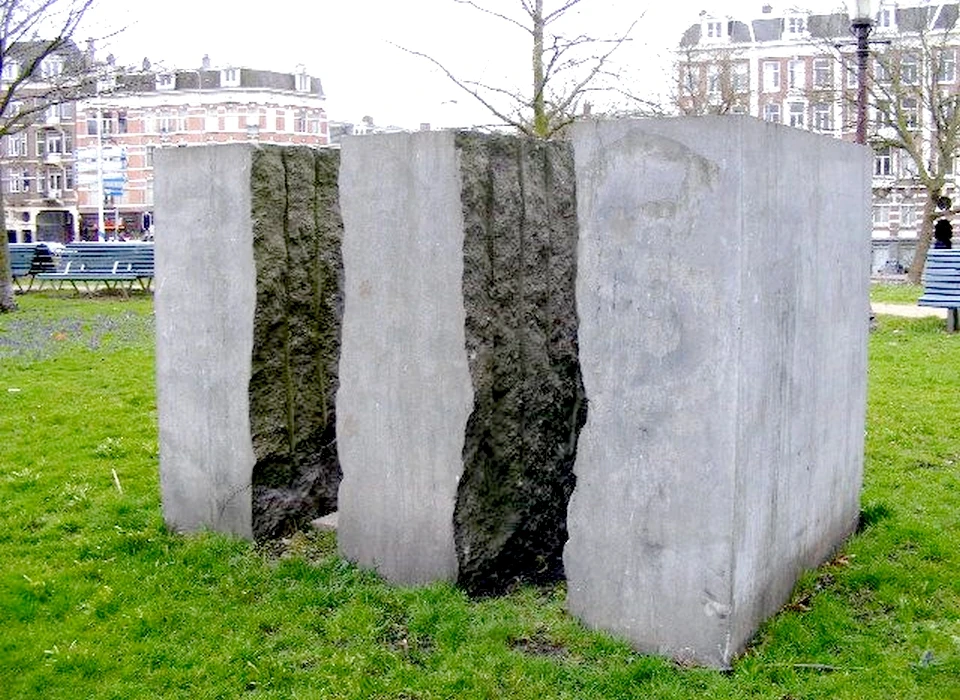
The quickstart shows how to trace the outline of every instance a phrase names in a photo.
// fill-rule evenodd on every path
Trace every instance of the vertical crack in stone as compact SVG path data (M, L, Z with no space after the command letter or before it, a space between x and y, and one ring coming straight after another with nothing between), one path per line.
M463 456L464 465L454 515L460 584L473 595L500 593L518 581L543 582L562 578L562 549L567 537L566 509L574 485L573 464L578 434L586 418L586 404L577 355L577 320L574 300L577 234L572 150L568 144L461 133L456 142L461 156L462 204L465 226L463 295L466 308L466 344L476 403L467 423Z
M337 385L342 298L341 223L336 192L336 173L340 155L306 148L265 147L254 150L252 174L254 241L257 287L250 396L251 430L256 461L253 473L253 531L257 540L283 535L334 509L341 473L335 447L333 401Z

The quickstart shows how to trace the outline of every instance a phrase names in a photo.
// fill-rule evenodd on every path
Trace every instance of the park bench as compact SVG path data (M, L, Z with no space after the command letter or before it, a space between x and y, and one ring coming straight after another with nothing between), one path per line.
M958 332L958 309L960 309L960 250L946 249L932 249L928 252L922 279L925 290L918 301L918 305L943 308L947 309L947 331Z
M150 290L154 274L154 244L136 243L69 243L62 253L56 271L40 273L35 276L41 286L48 281L60 290L67 282L80 294L80 283L89 294L101 285L109 290L118 290L126 297L136 284L144 291Z
M44 243L10 243L9 246L12 277L14 283L20 292L29 291L32 287L35 277L38 273L54 271L56 265L53 254ZM25 279L29 280L25 290L22 283Z

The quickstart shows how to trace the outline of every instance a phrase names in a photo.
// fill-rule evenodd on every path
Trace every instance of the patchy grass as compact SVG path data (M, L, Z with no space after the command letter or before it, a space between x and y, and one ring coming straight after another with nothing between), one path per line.
M922 285L917 285L906 283L901 283L873 282L870 288L870 297L872 302L887 303L898 303L903 304L916 305L917 301L924 291Z
M782 700L808 698L960 698L960 403L960 337L946 335L939 319L883 319L871 338L870 389L863 527L832 562L803 576L789 605L763 628L730 673L679 667L666 660L638 655L624 644L584 629L564 612L565 587L523 588L503 598L472 602L449 584L410 589L391 587L339 559L332 534L303 534L261 547L215 534L176 536L165 531L160 513L150 300L60 298L30 294L20 298L21 312L0 319L0 558L0 696L12 698L456 698L776 698Z

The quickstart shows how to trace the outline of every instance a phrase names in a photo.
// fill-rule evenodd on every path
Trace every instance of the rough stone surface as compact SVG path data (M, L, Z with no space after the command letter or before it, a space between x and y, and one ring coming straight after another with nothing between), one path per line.
M210 528L261 538L281 535L335 509L340 473L335 449L333 400L336 390L342 296L341 231L336 190L337 152L243 144L163 151L158 157L156 188L157 240L157 375L164 515L176 529Z
M562 549L566 539L566 507L574 485L573 464L578 434L587 412L577 357L577 320L574 299L577 233L572 149L568 143L553 143L502 136L461 135L457 138L462 186L462 203L465 235L463 292L466 311L466 344L475 403L467 425L455 515L455 532L459 567L458 582L473 594L499 593L517 580L546 581L562 578Z
M252 438L256 462L253 472L253 527L256 538L277 537L303 527L312 519L336 509L336 498L341 474L336 452L334 399L338 382L339 332L342 303L341 225L336 195L337 152L297 148L266 148L253 151L252 202L254 217L254 256L257 267L257 291L250 396Z
M626 637L640 650L726 667L764 619L782 605L801 571L826 559L856 525L862 476L869 265L870 152L854 145L743 117L580 123L571 129L576 158L580 239L577 299L581 364L590 411L581 435L575 466L577 483L568 512L569 539L564 553L569 609L591 626Z

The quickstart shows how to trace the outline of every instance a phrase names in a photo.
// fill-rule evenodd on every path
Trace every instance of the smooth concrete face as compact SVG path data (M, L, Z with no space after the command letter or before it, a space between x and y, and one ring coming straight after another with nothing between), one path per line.
M251 474L254 462L250 428L248 387L250 380L256 283L250 215L250 147L240 145L158 150L155 181L156 253L155 307L157 342L157 395L160 432L160 468L164 517L169 526L178 530L213 529L251 538Z
M337 415L338 448L343 475L339 493L339 547L345 556L363 566L374 568L391 581L412 584L455 579L457 572L453 517L458 481L461 475L465 427L473 402L466 350L463 295L463 225L458 168L452 132L347 138L343 144L340 176L345 294Z
M575 464L577 484L568 512L569 539L564 555L570 610L590 625L625 637L641 650L717 666L726 666L764 619L786 600L799 572L822 561L855 526L862 475L869 256L869 156L867 149L746 118L649 120L574 124L580 240L577 295L581 365L589 408Z

